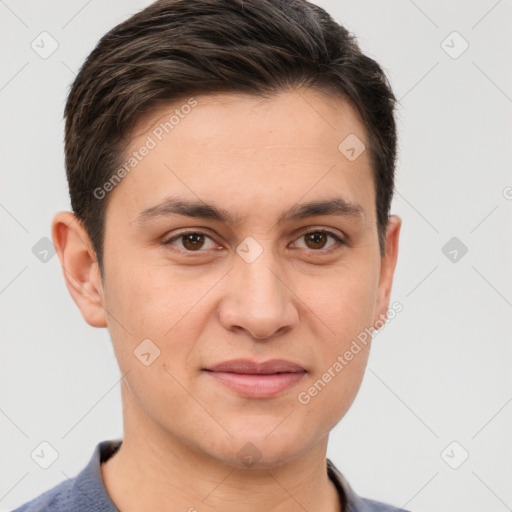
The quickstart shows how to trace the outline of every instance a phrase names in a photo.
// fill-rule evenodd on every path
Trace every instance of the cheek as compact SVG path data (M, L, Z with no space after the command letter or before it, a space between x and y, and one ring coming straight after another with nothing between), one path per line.
M331 430L345 415L355 400L363 378L367 360L368 348L362 350L350 361L340 367L344 368L336 372L334 364L327 368L325 372L315 376L310 386L300 396L300 406L309 409L309 416L327 432Z
M216 276L191 276L186 272L180 272L170 266L160 265L150 265L146 262L137 260L131 263L125 262L116 268L111 269L109 275L111 283L115 283L113 287L107 286L105 296L105 307L110 314L113 328L120 327L115 325L121 323L134 338L145 338L166 339L183 323L187 323L189 316L201 302L215 282Z
M355 265L342 268L336 279L312 279L308 286L304 285L301 292L305 298L304 301L314 313L315 323L320 327L316 334L318 341L317 360L311 376L298 391L297 400L299 407L304 407L306 415L315 422L314 418L324 418L331 428L343 417L355 399L363 378L371 344L371 336L364 330L371 326L376 304L377 274L374 266Z
M321 326L322 333L316 333L324 342L324 354L332 358L333 353L339 351L361 332L372 323L376 306L378 278L375 267L371 265L353 264L348 263L335 271L320 277L312 276L306 280L302 278L302 282L298 290L298 294L304 302L316 320L316 324Z
M110 282L115 283L115 287L107 287L105 307L109 314L108 327L120 369L123 374L129 372L128 381L133 392L137 397L149 389L154 389L151 396L158 397L158 401L173 400L173 392L179 396L180 389L173 377L179 382L185 382L190 377L188 373L197 359L195 342L200 339L206 323L213 313L209 292L218 280L217 275L191 277L168 268L146 266L142 272L134 270L143 267L135 264L130 266L126 264L121 268L111 269ZM159 383L163 383L169 394L163 393L158 389ZM154 360L148 367L144 366L142 359Z
M304 438L311 437L317 437L319 432L327 435L345 415L353 403L356 397L362 382L368 358L370 343L354 342L351 337L338 336L335 343L322 345L321 363L317 364L302 386L298 389L295 398L295 405L298 415L302 419L300 423Z
M169 412L181 409L188 411L177 424L183 421L185 430L187 422L205 421L204 412L191 398L181 383L186 383L190 377L188 361L193 362L194 341L199 339L203 324L205 302L199 300L205 293L202 285L193 290L177 293L175 286L171 286L171 281L175 284L177 280L165 277L163 271L157 276L153 273L145 272L133 273L128 280L128 272L123 276L119 274L115 276L118 287L109 291L106 307L109 312L109 330L121 373L126 376L124 381L130 391L129 395L150 418L163 425L169 422Z

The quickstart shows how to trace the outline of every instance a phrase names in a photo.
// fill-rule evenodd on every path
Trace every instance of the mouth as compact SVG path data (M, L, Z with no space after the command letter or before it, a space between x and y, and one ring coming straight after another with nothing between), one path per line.
M295 385L306 375L307 371L299 364L283 360L273 360L260 363L244 359L239 359L221 363L202 370L219 383L243 396L253 398L270 398L276 396Z

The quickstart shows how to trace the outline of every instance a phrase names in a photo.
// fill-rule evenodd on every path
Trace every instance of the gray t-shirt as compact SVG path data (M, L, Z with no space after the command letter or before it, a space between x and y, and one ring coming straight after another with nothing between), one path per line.
M87 465L76 477L66 480L27 503L12 512L119 512L107 493L101 476L100 465L113 455L120 447L122 440L110 440L101 442L97 445L91 458ZM380 502L359 497L353 490L343 476L329 459L327 459L327 468L329 477L335 485L339 493L344 512L408 512Z

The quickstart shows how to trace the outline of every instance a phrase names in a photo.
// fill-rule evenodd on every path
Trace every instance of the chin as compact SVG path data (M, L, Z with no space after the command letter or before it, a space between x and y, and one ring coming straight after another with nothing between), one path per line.
M297 428L297 432L290 431L290 429L283 426L276 427L277 421L272 428L261 428L257 429L245 428L225 442L217 443L218 450L212 454L216 459L226 465L242 469L268 469L277 467L294 460L302 455L311 448L301 429ZM211 453L211 443L208 449Z

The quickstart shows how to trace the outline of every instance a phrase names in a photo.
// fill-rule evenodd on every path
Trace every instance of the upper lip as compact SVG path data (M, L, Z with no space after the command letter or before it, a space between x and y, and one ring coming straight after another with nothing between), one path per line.
M306 371L300 364L280 359L275 359L258 363L247 359L238 359L234 360L226 361L204 369L207 370L217 372L224 372L246 374L265 374L288 373L297 373Z

